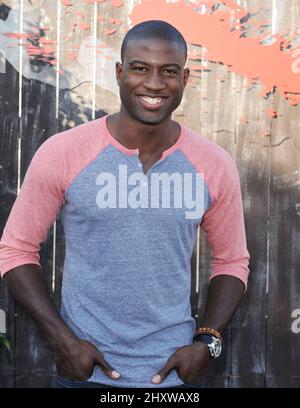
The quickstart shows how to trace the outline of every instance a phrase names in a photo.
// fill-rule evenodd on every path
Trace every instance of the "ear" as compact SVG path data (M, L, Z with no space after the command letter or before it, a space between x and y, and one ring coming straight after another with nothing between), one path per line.
M119 82L121 78L122 70L123 68L121 63L120 62L116 62L115 71L116 75L116 79L119 86Z
M185 68L184 71L184 87L185 87L188 81L190 73L190 69L189 68Z

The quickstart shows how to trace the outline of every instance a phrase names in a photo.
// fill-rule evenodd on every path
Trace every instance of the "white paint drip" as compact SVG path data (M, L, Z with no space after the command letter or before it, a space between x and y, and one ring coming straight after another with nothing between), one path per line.
M269 284L270 264L270 216L271 196L271 148L268 148L268 154L267 159L268 161L267 165L268 177L268 181L267 202L267 255L266 274L266 289L265 293L268 294L269 290Z
M22 114L22 86L23 80L22 82L23 76L23 39L20 39L19 48L19 90L18 105L19 127L18 148L17 172L17 195L19 194L21 185L21 147L22 127L22 122L21 118ZM23 0L20 0L19 19L19 34L23 34L23 21L24 7Z
M277 3L276 5L277 0L272 0L272 35L275 35L277 31Z
M60 0L57 0L57 13L56 36L57 40L56 51L56 57L57 61L56 70L56 85L55 112L55 116L57 122L59 113L59 102L60 80L60 43L61 21L61 7ZM53 240L52 253L53 251L52 260L52 280L51 285L53 294L55 292L56 284L56 220L53 225Z
M97 85L106 90L110 91L118 97L119 95L119 90L115 76L115 63L118 59L118 53L115 49L107 47L103 49L101 56L97 56L95 75L94 78L90 65L86 62L91 60L91 51L90 44L93 43L93 36L88 36L83 39L80 45L78 57L77 69L73 72L73 76L79 81L95 81L95 86ZM96 41L95 49L104 42L101 38L97 37L95 41ZM105 58L109 56L109 59Z
M21 185L21 140L22 140L20 136L18 139L18 151L17 168L17 195L19 194ZM19 121L20 123L20 129L22 128L21 117Z
M19 118L21 118L22 112L22 87L23 67L23 40L21 37L19 45L19 109L18 114L19 112ZM24 7L23 0L20 0L19 19L19 34L23 35L23 29L24 31L23 24L23 15Z
M1 74L5 74L6 72L6 59L5 52L0 49L0 72Z
M56 34L57 40L56 57L57 61L56 70L56 96L55 115L56 119L58 119L59 109L59 100L60 80L60 43L61 13L61 9L60 0L57 0L57 29Z
M56 246L56 220L53 225L53 254L52 271L52 290L53 294L55 292L56 284Z
M92 84L92 119L95 119L96 103L96 66L97 60L96 62L97 54L96 56L97 47L96 49L97 41L97 2L94 3L93 24L93 49L92 47L93 53L93 63Z
M197 231L196 251L196 284L195 282L196 289L196 293L199 294L200 288L200 226L198 226Z
M1 309L0 310L0 332L1 334L5 334L6 332L6 318L5 311Z

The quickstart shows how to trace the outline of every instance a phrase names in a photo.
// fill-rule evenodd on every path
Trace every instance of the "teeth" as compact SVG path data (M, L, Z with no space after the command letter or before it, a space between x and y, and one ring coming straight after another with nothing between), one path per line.
M157 98L142 96L141 99L142 99L147 103L153 105L160 103L162 100L162 98Z

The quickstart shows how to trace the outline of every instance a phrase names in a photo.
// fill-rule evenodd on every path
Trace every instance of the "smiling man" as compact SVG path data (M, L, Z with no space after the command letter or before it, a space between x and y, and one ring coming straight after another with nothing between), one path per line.
M247 250L239 177L235 163L228 153L193 130L172 120L172 113L179 105L189 77L189 69L185 67L188 49L182 35L169 23L154 20L134 26L126 35L121 46L121 62L116 62L116 77L120 91L121 106L120 111L55 135L42 144L33 158L4 230L0 245L0 271L12 294L37 323L54 351L58 373L56 387L187 387L199 384L212 359L220 355L222 347L222 334L233 315L247 287L249 254ZM39 260L39 249L59 211L65 231L66 249L63 276L61 310L57 311L48 293ZM198 226L202 226L213 253L212 268L204 317L197 325L191 314L190 299L191 277L190 263ZM198 209L192 216L187 216L192 208Z

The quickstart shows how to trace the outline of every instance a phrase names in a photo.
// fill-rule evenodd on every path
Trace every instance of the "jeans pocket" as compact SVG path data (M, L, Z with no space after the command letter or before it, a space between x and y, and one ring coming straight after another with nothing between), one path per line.
M60 388L76 388L81 387L87 384L87 381L73 380L66 379L58 375L55 376L54 383L55 387Z

